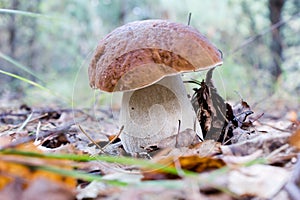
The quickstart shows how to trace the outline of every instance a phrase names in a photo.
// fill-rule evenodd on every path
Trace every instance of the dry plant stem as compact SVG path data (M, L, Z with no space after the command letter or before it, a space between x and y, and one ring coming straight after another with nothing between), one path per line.
M261 124L262 125L264 125L279 131L284 132L289 132L291 131L279 128L267 123L261 122L257 120L257 122Z
M41 122L39 120L36 130L36 138L34 142L34 144L38 144L39 133L40 133Z
M180 132L181 121L179 119L178 122L178 128L177 133L176 142L175 146L177 146L178 142L178 136Z
M178 176L182 177L181 178L185 176L185 174L181 167L181 165L178 159L177 158L173 160L176 170L177 170Z
M84 129L79 125L78 126L80 130L96 147L98 147L101 152L101 153L105 153L101 146L94 141L89 135L90 134L86 133Z
M228 125L226 127L224 137L222 143L224 145L225 145L233 139L231 138L226 141L225 140L226 136L227 137L230 125L231 127L232 125L231 121L229 124L228 122Z
M27 118L21 125L16 132L20 132L23 128L25 128L28 123L30 120L33 114L34 113L30 113L30 114Z
M118 138L119 138L124 128L124 124L120 129L118 134L110 141L102 148L104 150Z
M187 25L189 26L190 25L192 13L190 12L188 16L188 21Z
M273 159L271 158L275 158L276 154L277 154L286 149L290 147L290 145L288 144L286 144L282 146L275 150L266 157L268 160Z

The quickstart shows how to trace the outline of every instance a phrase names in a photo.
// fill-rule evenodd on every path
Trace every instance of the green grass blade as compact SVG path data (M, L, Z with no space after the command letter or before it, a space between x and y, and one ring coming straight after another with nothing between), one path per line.
M16 14L25 16L29 17L40 18L52 19L56 19L56 20L59 18L43 14L30 12L26 11L17 10L7 9L0 8L0 13L9 14Z
M164 165L165 164L154 163L148 160L139 159L128 157L123 157L107 156L103 155L95 156L86 155L66 154L42 154L33 152L21 151L13 149L3 149L5 150L0 150L0 154L6 154L19 155L31 157L47 158L58 159L64 159L82 162L95 161L103 161L111 163L117 163L127 165L134 165L142 167L153 170L160 170L171 174L178 175L178 173L177 168ZM183 170L185 176L192 176L197 174L197 173L185 170Z
M47 88L35 82L20 76L9 72L4 71L0 69L0 73L7 75L20 80L36 87L43 90L48 92L51 93L51 91Z
M2 58L7 61L14 65L18 68L30 74L36 78L40 80L41 80L41 78L34 74L36 73L33 72L27 67L16 61L12 58L0 52L0 58Z
M71 100L66 98L66 97L59 95L53 92L49 89L35 82L28 79L12 73L4 71L0 69L0 73L7 75L20 80L36 87L50 94L60 98L63 101L71 105L72 103L72 101Z

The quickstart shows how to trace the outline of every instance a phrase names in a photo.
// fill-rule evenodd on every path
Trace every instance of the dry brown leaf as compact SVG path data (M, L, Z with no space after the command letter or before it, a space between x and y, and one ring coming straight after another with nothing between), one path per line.
M182 156L178 158L170 157L159 160L157 163L170 167L175 167L179 170L186 170L195 172L199 173L216 169L223 167L223 166L225 166L224 160L207 157L201 157L196 155L192 155L190 156ZM176 179L180 178L179 173L178 175L166 173L161 169L154 170L152 169L142 169L143 173L143 180L153 180L172 179Z
M295 147L299 150L300 150L300 129L298 129L289 139L289 144Z
M226 117L226 105L222 97L218 94L216 89L213 84L212 79L213 68L207 72L206 79L201 82L195 81L188 81L188 82L197 84L201 88L194 88L195 93L193 95L191 101L195 110L197 114L197 117L202 129L204 139L213 139L217 141L223 140L220 137L223 127L226 122L225 115Z
M217 169L222 167L226 165L225 164L223 160L209 157L202 157L194 155L195 156L180 157L179 159L180 167L183 169L195 172L202 173L200 172L208 171L213 169Z

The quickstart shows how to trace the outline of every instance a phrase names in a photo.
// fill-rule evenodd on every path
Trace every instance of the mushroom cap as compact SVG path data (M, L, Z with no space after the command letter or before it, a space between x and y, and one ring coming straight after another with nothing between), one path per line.
M98 45L88 69L90 84L91 88L98 88L107 92L136 90L145 87L154 83L166 76L175 75L184 72L190 72L194 71L205 70L222 64L222 53L199 32L190 26L185 25L164 20L146 20L128 23L114 30L100 41Z

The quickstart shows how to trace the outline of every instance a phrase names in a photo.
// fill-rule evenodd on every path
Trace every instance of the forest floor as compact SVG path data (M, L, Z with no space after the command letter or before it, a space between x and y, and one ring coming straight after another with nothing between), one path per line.
M117 137L120 132L116 125L116 120L110 109L101 109L96 110L47 107L30 107L24 104L17 103L13 106L1 107L0 114L0 199L39 199L43 196L48 199L186 199L298 199L300 195L300 161L298 157L300 146L300 126L299 117L294 109L265 113L259 111L251 110L253 114L240 120L241 124L232 129L229 141L217 141L210 139L187 145L180 145L173 148L162 148L149 154L129 156L123 149ZM239 115L251 109L242 101L232 109L242 105Z

